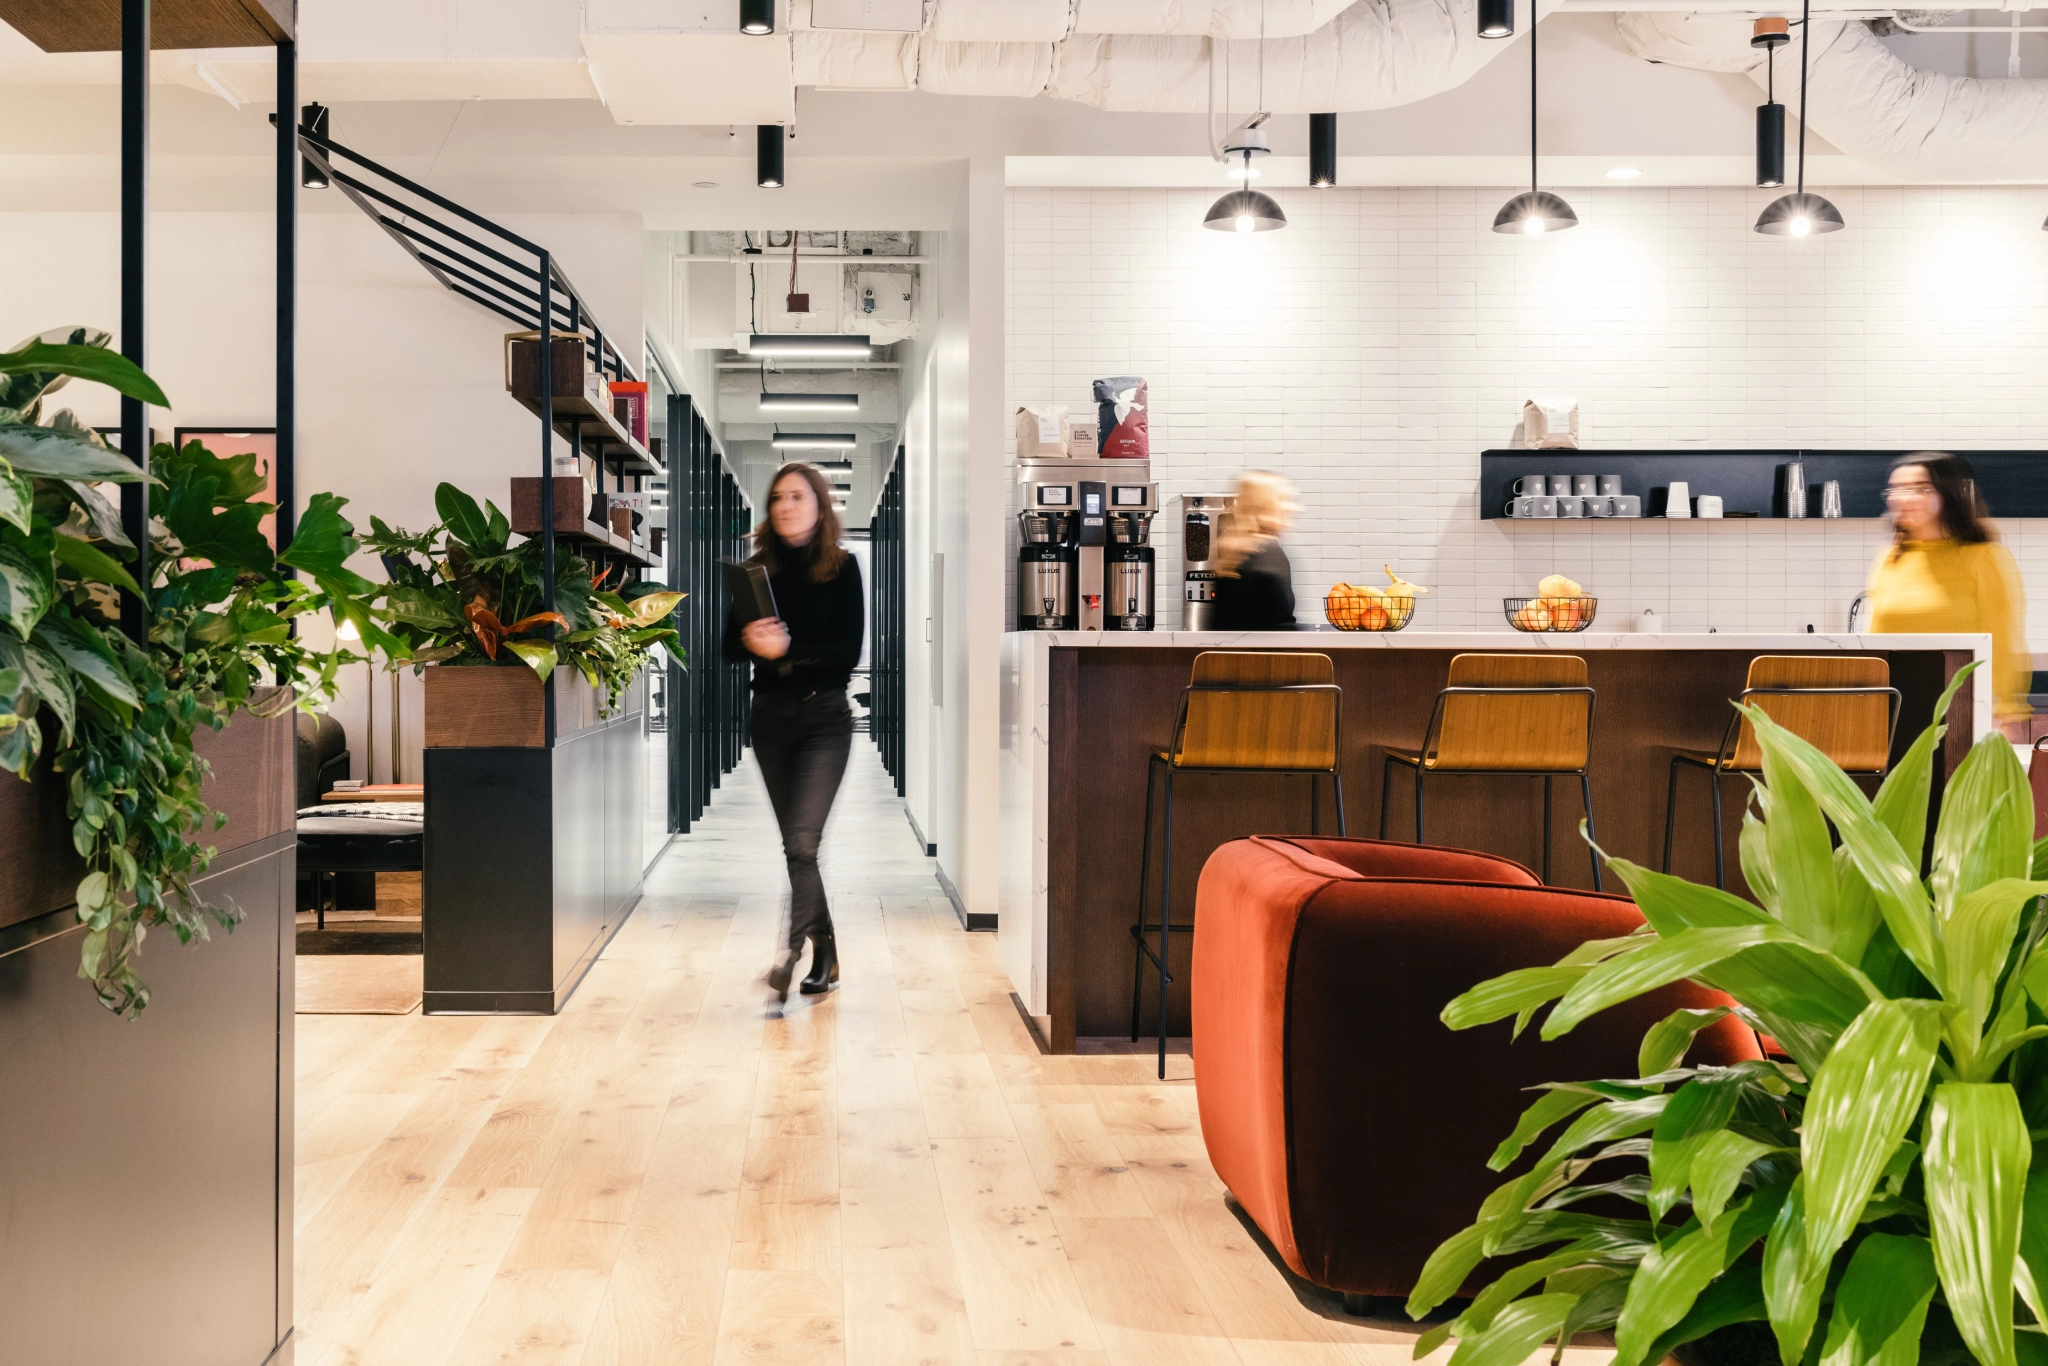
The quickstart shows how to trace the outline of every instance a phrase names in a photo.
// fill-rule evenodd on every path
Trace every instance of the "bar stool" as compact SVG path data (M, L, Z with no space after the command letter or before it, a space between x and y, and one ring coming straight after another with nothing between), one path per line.
M1138 899L1138 921L1129 928L1135 942L1131 1039L1138 1042L1145 958L1156 964L1159 976L1158 1075L1164 1079L1167 987L1175 980L1168 967L1171 933L1193 931L1194 925L1171 923L1171 869L1174 785L1177 774L1258 772L1308 774L1310 781L1312 833L1320 829L1319 778L1331 776L1339 835L1346 833L1341 776L1341 696L1330 657L1320 653L1210 651L1196 656L1189 685L1183 690L1170 747L1152 751L1148 759L1145 827ZM1165 777L1160 921L1148 924L1143 915L1149 873L1155 778L1162 771ZM1158 935L1157 951L1146 936Z
M1839 656L1758 656L1751 661L1739 704L1753 701L1772 721L1819 748L1832 762L1853 776L1884 776L1901 707L1900 691L1890 686L1888 661L1879 657ZM1672 758L1668 790L1663 872L1671 869L1678 776L1682 765L1707 771L1712 792L1716 885L1725 890L1725 859L1720 778L1729 773L1755 774L1762 770L1762 756L1752 722L1740 712L1732 716L1717 752L1678 750Z
M1583 658L1537 652L1507 654L1460 654L1450 661L1448 685L1439 692L1421 747L1413 750L1387 746L1383 767L1380 836L1386 838L1392 772L1396 763L1414 770L1416 843L1424 843L1424 778L1429 775L1524 775L1544 778L1542 881L1549 883L1552 780L1560 775L1579 779L1589 835L1594 833L1588 765L1595 700ZM1604 890L1598 854L1589 849L1596 890Z

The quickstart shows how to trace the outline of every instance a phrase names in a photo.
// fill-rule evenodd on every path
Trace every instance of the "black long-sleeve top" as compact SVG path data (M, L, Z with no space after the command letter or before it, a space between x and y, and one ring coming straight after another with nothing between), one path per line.
M1215 583L1216 630L1292 630L1297 628L1290 562L1277 540L1267 542L1240 563L1235 577L1219 577Z
M722 650L729 661L752 663L752 687L755 692L798 695L844 690L861 655L864 630L864 594L859 562L847 554L834 578L822 583L812 581L809 565L786 562L769 578L779 616L791 635L789 652L779 660L766 660L750 654L741 643L740 625L729 606Z

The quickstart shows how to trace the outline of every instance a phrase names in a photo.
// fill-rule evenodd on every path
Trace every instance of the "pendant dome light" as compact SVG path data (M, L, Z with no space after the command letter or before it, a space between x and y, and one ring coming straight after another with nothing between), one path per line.
M1810 0L1802 0L1801 73L1801 130L1799 147L1797 186L1795 193L1781 196L1766 206L1754 225L1754 230L1761 234L1799 237L1842 230L1845 224L1838 208L1822 196L1807 193L1804 189L1804 169L1807 128L1806 114L1811 25Z
M1763 17L1754 21L1751 46L1765 48L1767 55L1767 102L1756 108L1756 185L1761 188L1782 187L1785 177L1785 107L1774 99L1774 66L1775 50L1789 42L1788 22L1782 17Z
M1578 222L1575 212L1562 197L1537 188L1537 118L1538 96L1537 29L1532 13L1530 44L1531 66L1531 110L1530 133L1531 189L1510 199L1498 212L1493 224L1493 232L1537 236L1574 227Z
M1224 156L1239 152L1243 156L1242 173L1244 187L1225 194L1212 204L1205 217L1203 226L1210 230L1246 233L1277 230L1287 226L1286 214L1272 197L1249 188L1253 177L1252 158L1270 150L1261 126L1269 116L1263 109L1264 2L1260 0L1260 57L1258 75L1258 111L1224 140Z

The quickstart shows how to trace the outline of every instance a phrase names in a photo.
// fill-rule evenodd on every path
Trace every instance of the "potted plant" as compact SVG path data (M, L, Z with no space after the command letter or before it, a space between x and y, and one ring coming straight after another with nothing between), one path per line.
M440 521L417 535L374 519L365 545L381 555L390 579L380 610L399 643L390 665L440 666L427 671L428 743L460 733L499 743L539 744L542 690L562 664L589 693L557 693L558 716L592 721L614 712L655 645L677 637L667 620L684 595L647 582L607 586L611 571L597 570L579 555L557 549L554 610L546 609L541 540L535 536L513 545L509 520L493 503L482 504L453 484L441 483L435 493Z
M275 506L255 500L266 483L252 456L218 458L198 443L156 446L149 476L66 410L44 417L44 401L72 377L98 382L146 402L169 406L160 389L132 363L106 348L107 336L74 329L0 353L0 765L32 786L10 792L9 815L28 830L21 856L64 865L84 925L79 968L108 1009L133 1016L150 1000L136 961L147 929L166 925L184 942L206 938L208 919L230 929L240 914L233 905L212 905L194 888L215 852L201 838L225 822L202 798L209 765L196 749L200 733L219 731L244 707L260 715L323 702L345 653L312 651L292 631L293 618L322 609L356 622L367 638L388 639L373 619L367 584L342 564L356 546L339 497L315 494L285 551L274 554L259 525ZM136 550L100 486L147 480L153 487L150 572L140 583L130 569ZM37 890L28 905L0 906L0 925L60 908L55 876L23 879ZM142 598L148 627L142 640L131 639L118 627L121 594ZM63 794L62 827L55 825L54 786Z
M1644 1035L1637 1077L1557 1083L1543 1089L1491 1161L1501 1171L1557 1125L1566 1126L1531 1164L1488 1196L1473 1223L1434 1252L1407 1306L1418 1319L1454 1297L1488 1258L1517 1259L1451 1319L1422 1335L1417 1357L1455 1337L1454 1366L1504 1366L1581 1331L1613 1329L1617 1366L1654 1366L1666 1356L1892 1366L1948 1356L2001 1366L2048 1357L2048 1161L2035 1162L2034 1143L2048 1128L2048 921L2029 783L2009 744L1994 731L1974 747L1945 789L1929 877L1920 876L1935 747L1963 671L1873 802L1811 745L1747 708L1763 751L1763 775L1739 838L1744 870L1760 905L1608 856L1648 922L1628 938L1588 943L1553 966L1523 970L1483 983L1451 1003L1442 1016L1453 1029L1511 1019L1555 1039L1602 1009L1687 977L1731 996L1729 1010L1677 1012ZM1692 1035L1730 1010L1778 1046L1766 1059L1728 1067L1685 1067ZM1607 1213L1617 1199L1641 1206L1640 1218Z

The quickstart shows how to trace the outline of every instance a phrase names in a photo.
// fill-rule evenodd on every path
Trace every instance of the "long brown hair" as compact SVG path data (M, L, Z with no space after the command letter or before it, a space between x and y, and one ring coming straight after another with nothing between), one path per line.
M843 528L833 504L831 483L815 465L801 461L787 463L777 470L769 485L770 499L777 484L793 474L808 482L819 509L819 520L811 540L802 547L789 546L773 530L771 517L764 516L753 531L754 561L764 566L771 575L779 573L786 563L808 567L809 577L818 584L835 579L848 555L839 543Z
M1986 519L1988 512L1978 492L1973 470L1966 460L1956 455L1938 452L1917 452L1893 461L1891 471L1909 467L1921 467L1940 502L1938 515L1945 537L1960 544L1980 544L1998 539L1995 529ZM1905 543L1905 529L1895 526L1893 556L1897 557Z

